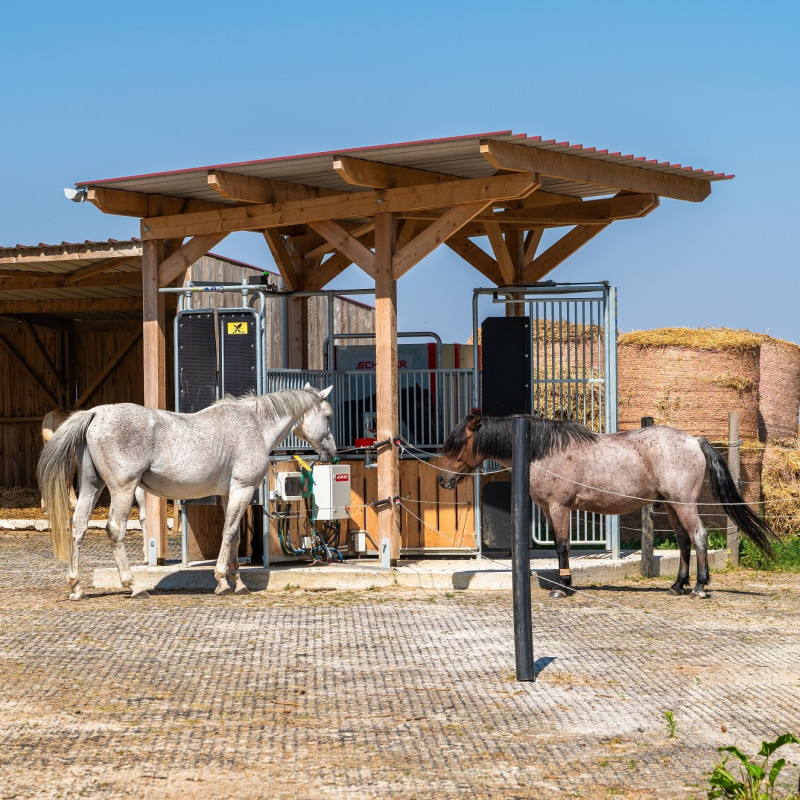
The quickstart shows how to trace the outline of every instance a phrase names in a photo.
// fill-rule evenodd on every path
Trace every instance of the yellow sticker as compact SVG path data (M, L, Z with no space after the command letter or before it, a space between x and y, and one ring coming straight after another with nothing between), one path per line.
M248 333L248 321L243 321L241 322L227 322L227 332L229 335L246 334Z

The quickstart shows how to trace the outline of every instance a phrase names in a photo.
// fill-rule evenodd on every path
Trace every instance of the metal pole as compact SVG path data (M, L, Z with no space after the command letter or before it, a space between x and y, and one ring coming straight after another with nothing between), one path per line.
M740 458L739 421L737 412L729 412L728 439L728 469L735 484L741 492L740 469ZM739 543L740 535L737 525L729 519L727 523L726 542L731 564L736 568L739 564Z
M642 509L641 560L640 568L642 576L647 578L655 577L655 573L653 556L654 544L653 504L647 504ZM654 421L653 417L641 417L641 428L649 427L654 425Z
M535 681L535 669L533 655L530 568L531 506L529 481L530 467L530 417L518 416L513 419L513 450L511 483L512 495L511 502L512 524L512 578L516 675L518 681Z

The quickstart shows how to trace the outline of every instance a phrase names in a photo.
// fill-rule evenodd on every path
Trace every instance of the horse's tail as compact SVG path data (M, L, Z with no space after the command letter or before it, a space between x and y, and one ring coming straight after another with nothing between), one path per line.
M768 558L775 558L771 542L779 539L771 527L745 504L723 458L713 446L705 439L698 437L698 441L705 457L709 470L712 493L727 515Z
M79 448L85 443L86 431L94 416L94 411L82 411L74 414L62 424L45 445L41 453L37 467L37 477L43 501L48 512L54 555L62 561L68 560L71 554L72 545L70 525L70 505L68 492L76 470Z

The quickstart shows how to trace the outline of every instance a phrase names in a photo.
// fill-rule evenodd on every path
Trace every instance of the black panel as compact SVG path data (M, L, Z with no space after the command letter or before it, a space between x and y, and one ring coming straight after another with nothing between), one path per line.
M511 481L492 481L482 486L481 499L481 522L483 547L487 549L510 551L511 547L512 528L511 511Z
M178 319L177 331L178 391L177 406L179 411L186 413L198 411L214 403L217 398L216 350L214 332L214 318L212 313L199 313L197 314L181 314Z
M521 413L530 413L531 355L530 317L489 317L483 321L481 328L482 359L481 376L481 409L484 416L505 416Z
M227 311L219 313L221 333L220 338L222 349L222 393L238 397L248 393L257 391L256 344L256 323L252 314L246 312Z

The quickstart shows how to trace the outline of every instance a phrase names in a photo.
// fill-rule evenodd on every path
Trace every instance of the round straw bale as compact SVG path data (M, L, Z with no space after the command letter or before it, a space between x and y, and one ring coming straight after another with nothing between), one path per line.
M760 404L759 437L762 441L769 441L796 436L800 403L800 347L793 343L765 336L761 344L760 355L760 381L759 386Z
M729 331L725 329L661 329L620 335L618 345L619 402L619 426L622 431L640 427L642 416L652 416L656 424L668 425L716 441L726 441L728 432L728 412L738 411L740 437L748 439L758 439L759 335L744 331Z
M777 533L788 534L800 534L800 452L797 448L798 440L787 440L780 445L768 444L765 450L762 474L762 482L765 505L765 519Z

